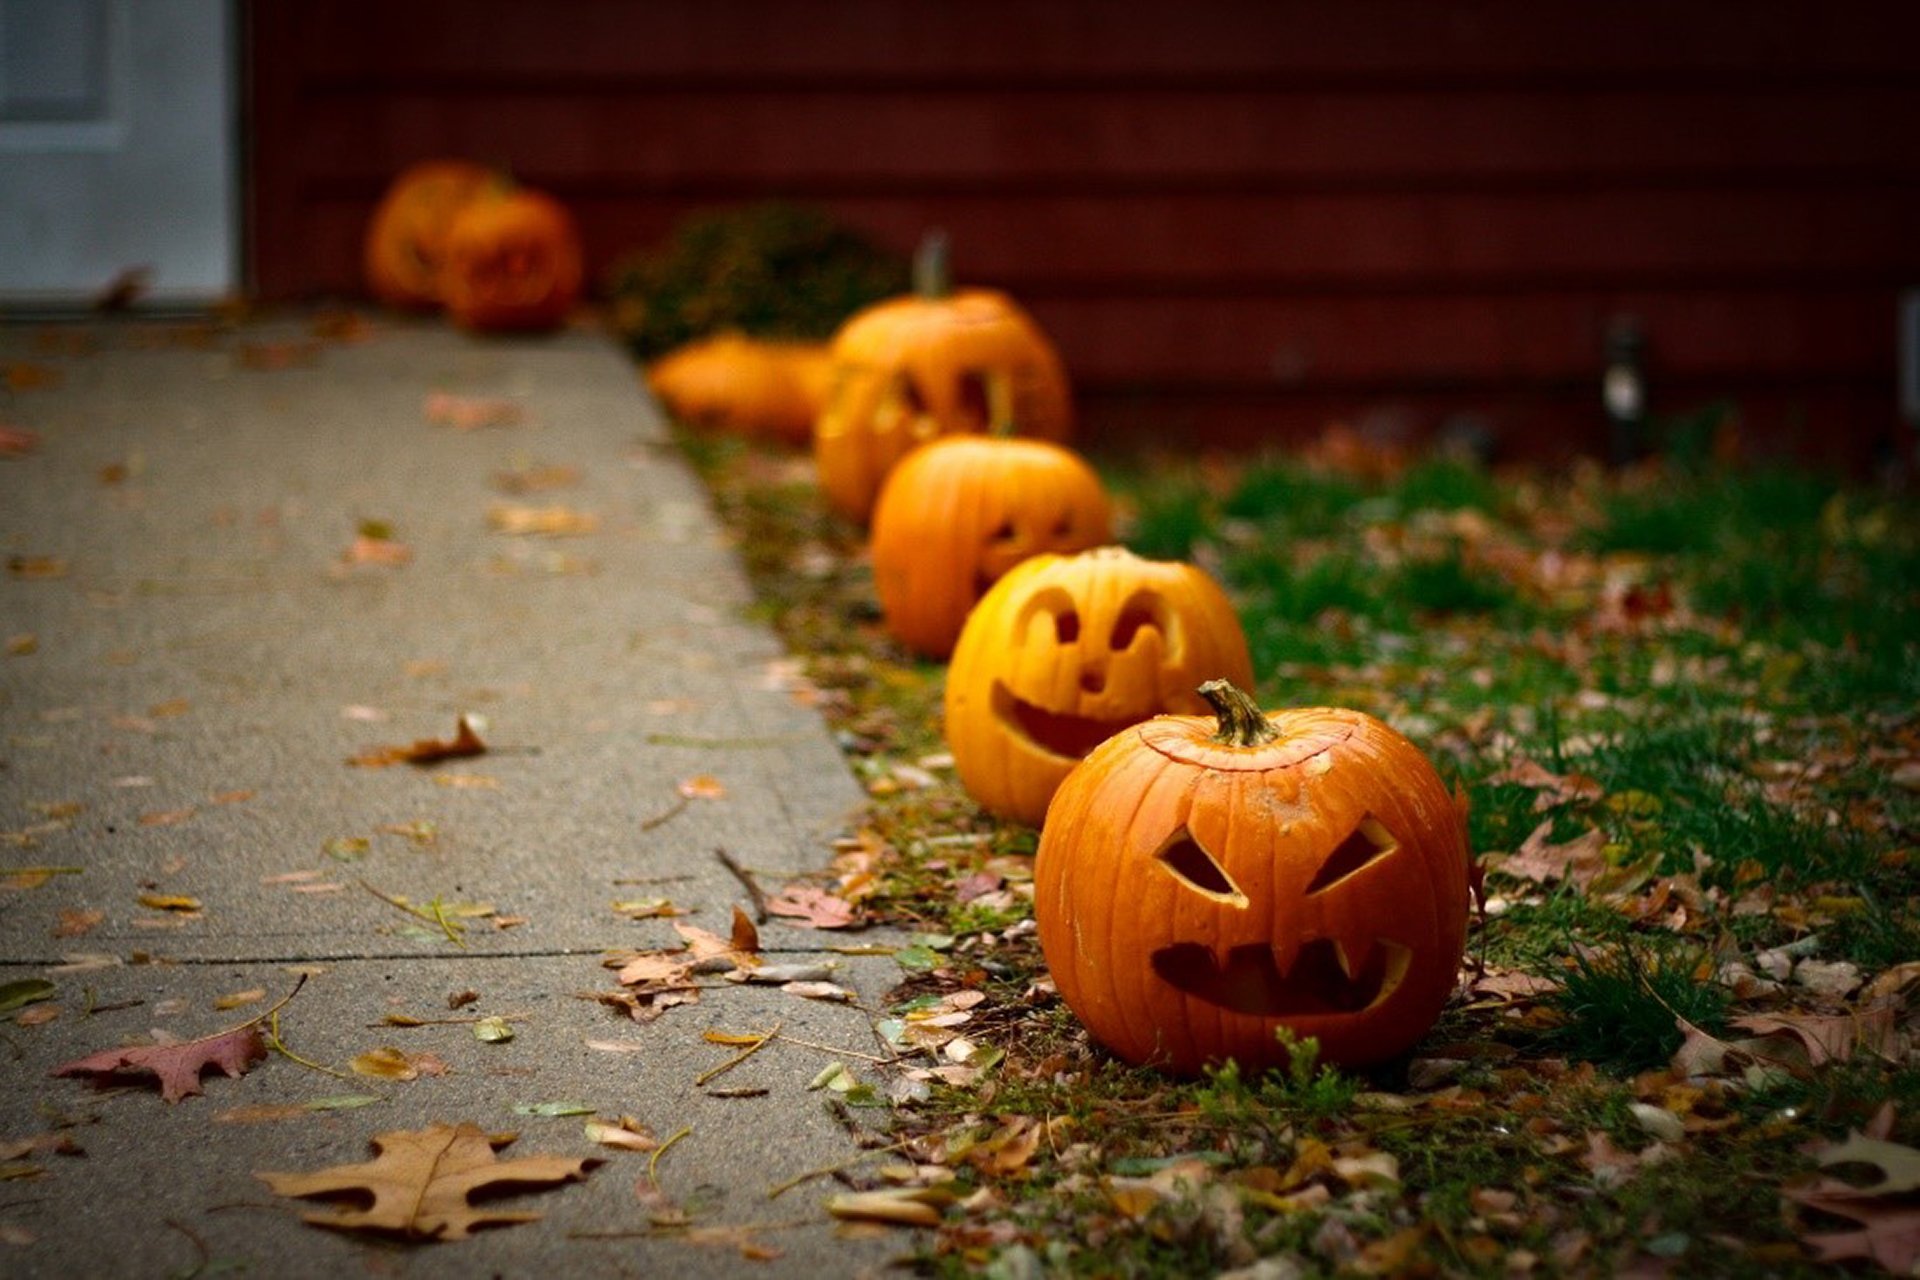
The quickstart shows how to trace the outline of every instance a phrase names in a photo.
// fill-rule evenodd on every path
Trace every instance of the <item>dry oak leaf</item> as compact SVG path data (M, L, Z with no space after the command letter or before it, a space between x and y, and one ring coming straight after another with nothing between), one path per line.
M366 748L346 762L351 766L374 768L403 763L424 766L450 759L474 757L484 754L488 750L468 716L463 715L458 718L455 735L450 740L420 739L408 746L378 746Z
M1875 1181L1860 1186L1829 1175L1808 1188L1788 1188L1782 1193L1797 1204L1858 1223L1856 1230L1819 1233L1802 1232L1802 1240L1820 1262L1865 1258L1896 1275L1912 1275L1920 1264L1920 1205L1913 1204L1910 1193L1920 1188L1920 1150L1856 1133L1843 1142L1829 1144L1816 1153L1819 1164L1828 1169L1843 1165L1867 1165L1879 1175Z
M786 887L766 901L766 908L771 914L796 920L809 927L820 929L841 929L855 927L864 923L857 908L845 899L814 886L795 884Z
M217 1034L188 1041L107 1050L55 1067L50 1074L57 1076L91 1075L102 1081L117 1075L147 1073L158 1077L162 1098L170 1104L186 1096L201 1094L200 1074L205 1067L216 1066L232 1079L243 1075L252 1063L266 1057L267 1049L256 1022Z
M365 1205L302 1215L303 1222L332 1229L375 1232L415 1240L451 1240L469 1237L476 1228L533 1222L543 1216L537 1212L484 1210L471 1204L473 1195L581 1181L600 1159L541 1156L499 1161L493 1153L513 1139L487 1134L471 1122L416 1131L390 1131L370 1139L378 1157L371 1161L305 1173L256 1173L276 1194L293 1197L348 1197Z

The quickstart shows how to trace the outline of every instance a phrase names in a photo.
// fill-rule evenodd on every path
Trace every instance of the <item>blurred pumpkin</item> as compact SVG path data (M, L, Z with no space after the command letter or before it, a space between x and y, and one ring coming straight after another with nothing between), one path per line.
M363 259L367 286L376 297L392 306L413 309L438 307L443 300L440 278L449 230L463 207L500 180L486 167L466 161L444 159L420 162L405 169L392 181L370 219L364 246Z
M832 508L853 520L866 521L886 474L912 449L939 435L1000 428L1024 435L1059 441L1070 437L1072 424L1068 378L1056 349L1028 314L1003 293L985 289L952 290L947 274L944 239L930 235L916 259L916 293L874 304L847 320L832 343L833 387L814 430L814 450L821 485Z
M912 452L884 481L872 520L871 553L876 591L889 633L909 647L930 657L944 658L951 652L969 612L991 585L1016 564L1040 553L1070 554L1107 543L1111 537L1109 500L1096 473L1076 452L1051 442L992 436L956 435L939 438Z
M526 188L496 189L465 205L448 231L442 279L445 303L452 318L464 327L482 331L554 328L567 316L580 296L583 274L582 247L572 218L563 205L548 194Z
M1463 810L1423 754L1392 728L1358 711L1319 707L1267 713L1225 681L1202 688L1215 717L1167 716L1151 720L1103 742L1061 785L1047 817L1035 860L1035 917L1046 962L1064 1000L1099 1041L1125 1060L1190 1075L1231 1058L1251 1072L1287 1063L1279 1029L1317 1040L1323 1061L1362 1066L1402 1054L1431 1028L1453 989L1464 950L1472 867Z
M648 384L671 413L685 422L777 438L797 444L806 442L823 403L830 374L830 360L825 343L769 341L730 332L691 342L669 353L649 367Z
M1247 644L1234 607L1214 580L1194 565L1142 559L1119 547L1104 547L1070 556L1042 554L1017 564L987 591L965 620L949 666L944 696L945 732L960 780L975 800L995 814L1038 826L1056 789L1080 759L1106 738L1153 716L1171 712L1203 713L1208 706L1195 687L1213 677L1253 683Z

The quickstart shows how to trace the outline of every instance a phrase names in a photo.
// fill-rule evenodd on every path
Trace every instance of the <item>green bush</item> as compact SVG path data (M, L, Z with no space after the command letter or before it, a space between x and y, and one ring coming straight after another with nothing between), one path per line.
M773 202L726 208L691 215L678 225L665 244L621 258L609 272L608 289L615 324L637 355L649 359L699 336L730 329L768 338L825 339L849 315L868 304L907 289L908 273L905 259L888 253L816 207Z

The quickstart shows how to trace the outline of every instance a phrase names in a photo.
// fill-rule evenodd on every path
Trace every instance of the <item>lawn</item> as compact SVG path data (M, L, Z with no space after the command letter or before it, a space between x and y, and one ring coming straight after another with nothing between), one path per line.
M1813 1274L1850 1257L1898 1270L1920 1246L1920 1076L1912 1049L1920 980L1920 872L1913 848L1920 775L1920 524L1900 499L1791 472L1653 463L1622 472L1491 473L1470 460L1373 455L1338 437L1290 457L1101 459L1121 511L1121 540L1143 556L1196 561L1223 582L1242 616L1264 706L1339 705L1370 712L1409 736L1466 795L1486 889L1455 1000L1412 1055L1363 1075L1330 1070L1299 1045L1291 1070L1251 1079L1230 1068L1186 1083L1120 1064L1092 1044L1047 982L1030 915L1033 829L989 818L955 782L938 723L944 668L912 658L884 634L859 530L826 512L807 459L722 437L683 435L748 563L764 612L793 650L872 798L865 828L842 847L824 888L916 934L881 1025L912 1056L883 1093L853 1092L844 1116L876 1149L842 1179L939 1210L921 1257L932 1272L1201 1275L1279 1259L1258 1274Z

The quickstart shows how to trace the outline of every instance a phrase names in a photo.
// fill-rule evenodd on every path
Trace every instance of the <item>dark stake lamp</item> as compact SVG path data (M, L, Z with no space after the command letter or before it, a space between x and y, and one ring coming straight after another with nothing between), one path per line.
M1608 420L1611 459L1617 465L1632 461L1644 451L1647 395L1644 361L1645 339L1638 321L1631 317L1619 317L1610 323L1605 341L1605 365L1601 382L1602 404Z

